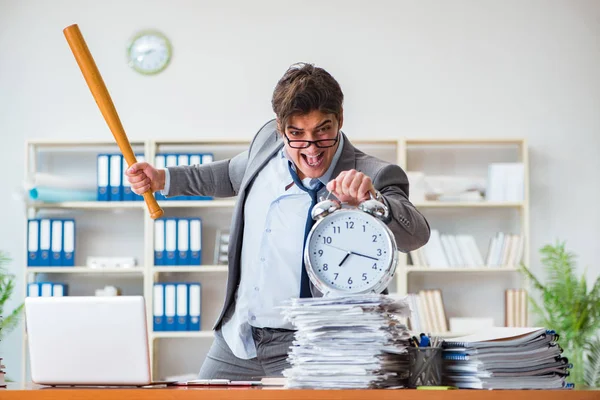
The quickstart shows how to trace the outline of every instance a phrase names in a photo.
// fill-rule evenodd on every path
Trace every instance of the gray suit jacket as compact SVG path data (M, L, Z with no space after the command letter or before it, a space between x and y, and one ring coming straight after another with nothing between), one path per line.
M215 324L215 329L219 327L224 317L234 302L241 275L240 259L243 240L244 216L244 207L247 193L251 189L253 180L266 164L284 145L283 139L277 131L276 120L271 120L262 127L252 141L248 150L228 160L222 160L204 165L169 167L170 183L168 197L184 195L196 195L220 197L237 197L230 229L228 282L224 305L221 314ZM392 220L388 225L395 236L399 251L406 252L422 247L429 240L430 232L429 224L419 211L408 200L409 186L406 174L398 165L388 163L366 154L354 147L344 135L344 147L331 179L338 176L342 171L353 169L360 171L371 177L374 187L381 192L390 209Z

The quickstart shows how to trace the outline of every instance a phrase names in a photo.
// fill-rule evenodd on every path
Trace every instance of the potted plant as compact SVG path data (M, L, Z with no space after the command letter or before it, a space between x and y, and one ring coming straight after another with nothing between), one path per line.
M13 292L15 284L15 276L11 274L5 269L5 265L11 260L5 253L0 252L0 341L17 326L23 308L23 304L20 305L11 312L6 314L4 309Z
M578 278L575 273L575 255L565 249L565 243L558 242L554 245L546 245L540 250L542 263L547 276L545 284L535 277L533 273L525 265L521 265L521 270L539 293L539 300L535 300L532 296L528 296L533 312L538 318L536 324L556 331L560 336L560 344L564 351L563 355L568 358L573 367L567 380L577 386L599 386L598 378L600 365L600 346L596 340L600 329L600 277L596 280L589 291L585 272Z

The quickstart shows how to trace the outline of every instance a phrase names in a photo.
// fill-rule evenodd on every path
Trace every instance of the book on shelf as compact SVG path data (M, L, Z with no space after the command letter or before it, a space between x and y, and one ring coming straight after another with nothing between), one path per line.
M499 232L490 240L487 255L484 259L472 235L460 234L456 235L442 234L436 229L432 229L429 242L424 246L410 253L411 262L413 266L444 268L479 267L486 267L514 266L519 264L522 258L524 245L523 236Z
M430 175L426 174L422 171L407 171L407 175L411 187L410 200L414 202L428 201L465 202L475 202L484 200L483 193L485 192L486 184L485 178L473 176L435 175Z
M525 172L523 163L516 162L514 163L491 163L488 168L488 178L485 197L487 201L498 202L520 202L524 200L524 182Z
M411 331L418 332L434 332L443 333L448 331L446 315L441 290L437 289L431 290L421 290L417 293L408 294L408 301L411 311L408 321L409 326Z
M522 260L524 248L524 238L522 235L497 232L495 236L490 241L488 252L486 259L486 265L492 267L497 267L506 266L511 267L518 266Z
M528 301L527 292L525 289L507 289L505 292L505 327L527 327L527 316L528 312L527 301Z

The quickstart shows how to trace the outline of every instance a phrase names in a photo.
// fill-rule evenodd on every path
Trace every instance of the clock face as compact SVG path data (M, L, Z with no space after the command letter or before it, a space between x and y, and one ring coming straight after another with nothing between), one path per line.
M167 38L159 32L147 31L139 34L135 37L128 48L127 54L130 66L135 70L144 74L155 74L165 69L169 62L171 57L171 46Z
M330 290L351 293L359 293L368 292L374 289L384 289L395 269L396 255L396 246L392 241L391 232L383 223L370 215L363 212L346 210L336 212L319 221L313 228L307 242L306 254L311 271L310 275L320 281L321 285L315 283L316 287L325 286ZM378 288L384 280L384 287Z

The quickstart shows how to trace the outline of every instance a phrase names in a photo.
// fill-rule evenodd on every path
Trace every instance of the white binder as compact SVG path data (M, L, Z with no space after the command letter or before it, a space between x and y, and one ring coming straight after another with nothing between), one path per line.
M177 331L184 331L188 330L187 324L188 318L188 285L185 283L179 283L176 287L177 298L176 303L177 313L176 328Z
M41 296L44 297L52 297L53 291L53 283L47 282L43 282L45 283L41 283Z
M51 236L51 223L50 219L40 219L40 243L39 247L40 249L40 266L50 266Z
M55 266L62 266L63 252L63 220L56 220L52 219L51 222L51 258L50 265Z
M175 284L170 283L165 285L165 317L166 321L165 326L165 331L174 331L176 323L175 319L176 317L176 289Z

